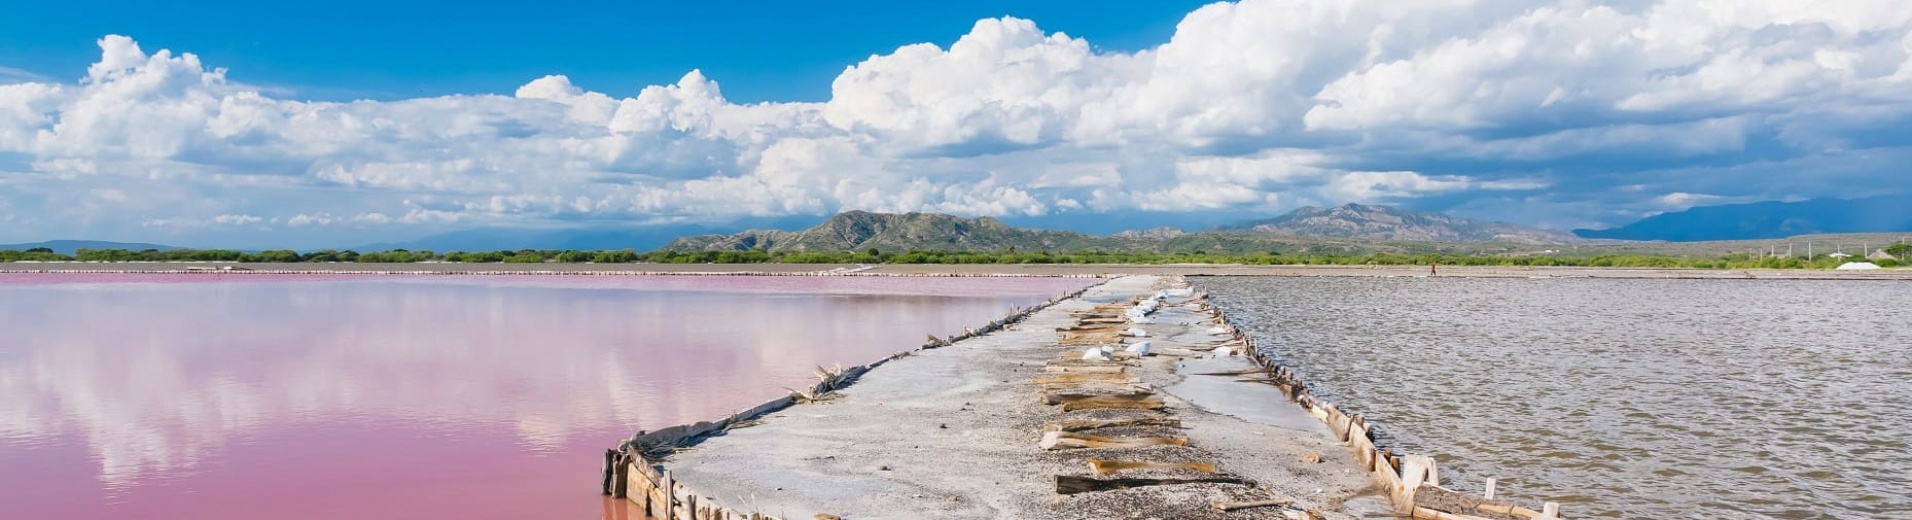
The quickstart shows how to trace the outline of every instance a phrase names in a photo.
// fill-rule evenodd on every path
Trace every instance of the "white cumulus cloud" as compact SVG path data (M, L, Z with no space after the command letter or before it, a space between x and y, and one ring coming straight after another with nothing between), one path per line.
M825 102L738 104L725 99L718 82L695 70L673 83L622 93L587 91L560 75L532 78L509 95L475 94L383 101L317 102L291 99L242 84L190 52L144 49L129 36L107 35L84 79L65 83L13 71L0 76L0 204L14 220L0 239L172 229L179 233L233 233L242 228L322 237L370 229L430 231L469 226L717 220L746 216L819 215L849 209L1024 216L1127 210L1273 212L1304 204L1411 203L1438 195L1445 206L1481 215L1505 215L1490 206L1511 199L1542 223L1598 224L1625 215L1703 201L1844 195L1852 185L1904 189L1900 172L1880 167L1911 158L1912 101L1912 4L1890 1L1780 1L1245 0L1212 4L1188 14L1162 45L1130 53L1099 51L1094 43L1015 18L983 19L947 48L925 43L902 46L845 68Z

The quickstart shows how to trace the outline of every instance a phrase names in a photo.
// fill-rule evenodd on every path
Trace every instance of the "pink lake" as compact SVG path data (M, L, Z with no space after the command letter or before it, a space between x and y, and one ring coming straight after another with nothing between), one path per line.
M815 364L862 364L920 344L926 334L947 335L1089 284L1093 279L977 278L510 276L0 275L0 505L6 518L329 519L345 518L578 519L625 516L608 510L596 490L601 452L632 432L722 416L807 384Z

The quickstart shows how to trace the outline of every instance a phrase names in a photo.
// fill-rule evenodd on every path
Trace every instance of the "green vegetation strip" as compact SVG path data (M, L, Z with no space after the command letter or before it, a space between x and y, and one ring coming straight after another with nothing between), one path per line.
M767 263L814 264L1138 264L1301 265L1430 265L1521 267L1617 267L1726 269L1832 269L1845 261L1820 254L1812 259L1743 254L1708 257L1689 257L1634 254L1575 255L1570 253L1511 255L1274 253L1138 252L1028 252L926 251L884 252L872 249L861 252L761 251L658 251L641 253L630 250L532 250L440 253L402 250L367 252L323 250L304 253L288 250L249 252L213 249L161 251L157 250L81 249L69 256L44 248L25 250L0 250L0 262L222 262L245 263L573 263L744 264ZM1885 250L1901 257L1912 252L1902 243ZM1900 265L1890 258L1872 261L1884 268Z

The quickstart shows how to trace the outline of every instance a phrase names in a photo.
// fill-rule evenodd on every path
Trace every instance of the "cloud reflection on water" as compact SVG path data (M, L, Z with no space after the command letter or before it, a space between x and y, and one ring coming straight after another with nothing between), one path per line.
M183 492L219 496L216 481L196 482L194 467L213 461L218 468L244 465L236 446L317 436L282 449L343 451L334 457L355 457L344 431L369 431L374 442L405 438L478 446L508 430L513 452L474 456L486 470L510 473L543 457L571 461L637 429L705 419L762 401L805 382L813 364L863 363L918 344L926 333L947 334L1085 283L1079 280L617 278L601 277L549 279L427 277L281 282L42 284L0 283L0 329L9 337L0 350L0 462L12 459L81 465L56 455L82 447L99 469L93 486L115 496L134 492L156 479ZM98 494L74 482L39 500L69 501ZM417 471L427 481L434 468L380 467L380 471ZM36 469L1 463L0 475Z

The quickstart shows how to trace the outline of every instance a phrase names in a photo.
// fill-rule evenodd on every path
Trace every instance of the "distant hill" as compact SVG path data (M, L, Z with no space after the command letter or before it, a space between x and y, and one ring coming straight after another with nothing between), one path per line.
M1302 237L1329 237L1359 239L1431 242L1507 242L1533 244L1560 244L1580 242L1574 237L1564 233L1503 223L1482 221L1436 213L1425 213L1384 206L1346 204L1333 208L1303 207L1278 217L1228 226L1224 230L1257 232Z
M1189 213L1130 209L1120 211L1051 213L1038 216L1018 215L996 217L1003 223L1017 228L1067 230L1086 234L1103 236L1120 234L1125 231L1148 230L1163 228L1173 228L1188 231L1214 229L1239 222L1242 218L1237 214L1226 212L1195 212Z
M663 249L683 251L698 250L745 250L760 248L771 251L860 251L871 248L886 251L921 250L968 251L993 251L1015 248L1030 251L1047 249L1059 250L1091 238L1087 235L1068 231L1038 230L1015 228L989 217L969 218L929 213L886 214L862 211L849 211L833 216L817 226L801 231L755 230L729 235L714 234L684 237L670 242Z
M532 230L501 228L481 228L432 235L408 241L378 243L346 248L359 251L377 251L397 249L439 251L484 251L536 249L617 250L627 248L641 251L653 249L686 232L703 233L711 232L704 228L675 228L659 230Z
M1139 230L1126 230L1114 234L1113 237L1128 238L1171 239L1189 234L1180 228L1163 226Z
M25 250L37 248L48 248L57 253L70 255L79 249L121 249L133 251L140 251L151 249L163 251L178 250L184 248L157 244L82 240L53 240L41 242L16 244L0 244L0 250Z
M769 251L861 251L872 248L885 252L920 251L957 251L994 252L1010 250L1064 252L1098 251L1113 252L1309 253L1359 254L1368 253L1422 254L1427 253L1468 254L1496 254L1531 249L1534 241L1517 242L1504 239L1497 241L1448 242L1374 239L1362 237L1310 236L1243 229L1227 229L1190 233L1173 228L1157 228L1099 236L1067 231L1015 228L992 218L967 218L931 213L886 214L852 211L839 214L810 229L799 231L755 230L732 234L712 234L684 237L670 242L662 249L676 251L741 251L759 248ZM1547 236L1572 241L1573 237L1500 224L1501 234L1464 234L1469 237ZM1392 209L1361 206L1362 211L1372 214ZM1471 221L1436 215L1432 217L1467 223Z
M440 251L489 251L526 249L587 250L621 250L650 251L661 247L679 237L694 235L735 232L755 226L777 229L800 229L817 223L818 216L797 216L748 220L721 224L700 224L548 230L503 228L482 228L443 233L406 241L380 243L342 248L360 251L379 251L396 249Z
M1769 201L1765 202L1697 207L1677 212L1662 213L1621 227L1599 230L1583 229L1573 232L1580 237L1636 240L1689 241L1740 240L1780 238L1810 234L1902 232L1912 231L1912 194L1851 199L1816 199L1794 202Z

